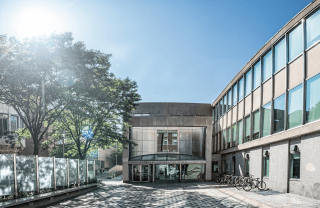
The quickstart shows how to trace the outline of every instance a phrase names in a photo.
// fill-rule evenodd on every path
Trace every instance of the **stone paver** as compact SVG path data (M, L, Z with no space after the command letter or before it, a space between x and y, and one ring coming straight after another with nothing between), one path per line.
M149 183L127 184L114 180L112 181L103 181L103 186L99 189L93 192L65 201L48 206L52 208L61 207L78 207L76 208L89 207L91 208L96 207L174 207L178 208L181 207L185 208L190 207L220 207L218 208L231 207L239 208L246 207L253 207L239 200L213 188L212 184L204 183Z

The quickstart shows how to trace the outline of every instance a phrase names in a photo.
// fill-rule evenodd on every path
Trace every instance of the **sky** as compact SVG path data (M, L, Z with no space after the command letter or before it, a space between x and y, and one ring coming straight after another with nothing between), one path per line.
M233 78L270 38L298 13L313 0L177 0L53 0L42 1L27 0L0 0L0 35L13 36L22 41L26 37L30 37L42 34L73 32L74 41L83 41L89 49L99 50L104 53L112 54L110 71L120 78L128 77L137 82L138 92L142 98L142 102L176 102L199 103L212 103Z

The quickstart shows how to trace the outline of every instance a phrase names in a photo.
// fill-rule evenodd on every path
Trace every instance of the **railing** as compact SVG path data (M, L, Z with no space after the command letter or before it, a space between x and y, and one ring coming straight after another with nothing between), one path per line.
M78 187L87 184L96 182L95 171L96 161L92 160L84 160L63 158L47 157L39 157L34 155L30 156L18 156L15 154L0 154L0 202L24 197L36 195L42 193L46 193L57 190L60 190L72 187Z

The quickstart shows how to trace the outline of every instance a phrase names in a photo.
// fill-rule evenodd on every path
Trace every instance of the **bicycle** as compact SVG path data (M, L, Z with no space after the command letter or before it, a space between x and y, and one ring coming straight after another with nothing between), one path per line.
M249 178L246 178L244 183L243 185L243 189L246 191L250 191L252 189L257 188L261 191L266 189L266 183L264 181L260 181L259 178L247 177Z

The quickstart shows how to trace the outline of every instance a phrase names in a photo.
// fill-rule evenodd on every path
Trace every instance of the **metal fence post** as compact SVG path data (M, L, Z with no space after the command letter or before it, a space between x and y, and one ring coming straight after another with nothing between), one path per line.
M86 160L86 183L88 184L89 183L88 176L88 160Z
M67 158L67 186L69 189L69 158Z
M14 183L15 197L16 198L18 197L17 184L17 179L16 164L16 155L14 152L13 157L13 161L14 175Z
M56 168L55 161L55 157L53 157L53 168L54 182L54 190L56 190Z
M95 160L93 160L93 169L94 177L93 177L94 179L96 175L95 174Z
M80 187L80 174L79 169L80 171L79 164L80 164L79 159L77 159L78 167L77 173L78 171L77 175L78 177L78 187Z
M36 174L37 188L37 193L39 194L40 193L39 180L39 172L38 159L38 155L35 156L36 162L36 168L35 166L36 170Z

